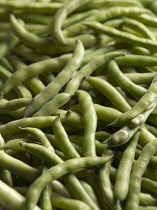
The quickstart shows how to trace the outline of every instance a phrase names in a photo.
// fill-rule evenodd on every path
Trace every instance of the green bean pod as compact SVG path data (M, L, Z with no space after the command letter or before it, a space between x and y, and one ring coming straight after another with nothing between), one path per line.
M100 165L108 161L111 157L104 158L94 157L86 157L82 158L76 158L68 160L67 161L63 163L53 167L49 169L34 182L29 189L26 198L27 208L30 210L34 208L44 187L50 182L56 179L57 179L65 174L82 167L94 167L98 165ZM57 174L56 172L57 170Z
M82 41L77 41L76 48L75 48L73 56L69 61L64 68L58 75L53 82L48 85L41 93L37 95L31 103L26 107L24 115L25 115L25 117L31 116L39 110L42 106L56 95L59 91L67 82L71 77L75 71L79 68L80 64L81 64L84 53L84 48L81 42ZM43 96L44 94L44 98Z
M55 137L55 138L60 149L63 153L64 154L66 159L77 158L81 157L80 156L73 146L69 140L68 136L63 126L60 121L60 117L58 117L54 120L53 125L53 129Z
M109 207L114 209L116 210L120 210L121 208L118 202L115 200L114 195L111 184L110 178L109 176L111 165L113 161L114 156L113 157L113 158L109 160L106 164L102 165L99 172L99 177L98 175L99 179L100 187L103 195L103 199L105 200ZM110 155L114 155L114 152L115 151L113 151L109 149L108 150L104 150L103 155L102 153L102 157L104 157Z
M105 53L107 54L95 56L92 60L80 69L77 73L69 82L66 86L65 90L64 91L65 93L74 94L79 87L84 77L87 76L91 75L95 70L103 65L107 64L110 60L118 56L123 55L123 52L117 51L118 52L114 51L116 52Z
M48 102L38 111L33 115L34 117L39 116L49 116L53 114L56 110L68 102L72 96L71 94L65 93L60 93L56 95L56 97L55 95L53 99Z
M139 137L140 133L139 132L133 136L130 142L130 143L127 148L123 153L122 157L119 164L116 176L115 183L114 192L115 198L119 201L124 201L128 193L129 189L129 183L131 170L133 163L135 155L135 151ZM120 189L122 188L123 190Z
M105 34L114 38L119 39L129 44L135 45L139 45L146 48L150 50L155 50L155 49L157 45L155 41L145 38L138 37L134 35L130 34L126 32L123 32L111 27L107 26L104 25L98 22L90 21L92 22L85 22L85 26L86 25L91 28L97 31Z
M141 187L147 190L152 193L157 194L156 191L157 193L157 183L154 181L148 178L144 177L142 178Z
M6 184L0 180L0 204L4 207L10 209L14 209L12 208L19 210L23 210L27 209L25 207L26 201L25 197L24 197L12 188L10 187ZM34 210L42 210L37 206L35 206Z
M100 78L92 77L90 76L85 78L87 82L88 82L97 89L106 97L109 99L114 106L115 107L120 111L124 112L128 111L131 107L130 106L122 95L117 91L115 87L114 87L104 80Z
M111 147L115 147L123 144L129 141L134 134L138 131L140 127L144 124L148 117L151 113L155 107L156 105L156 103L153 103L149 109L145 111L141 114L140 114L136 117L131 120L127 125L123 127L113 134L103 142L101 143L105 145L103 146Z
M143 112L143 111L148 109L149 111L149 107L150 109L153 102L154 104L154 100L155 102L157 92L156 87L156 77L155 77L147 91L140 99L135 105L132 109L124 113L112 123L112 126L116 126L120 127L124 125L130 120L137 116L138 115Z
M40 142L41 142L42 145L46 147L46 148L52 152L54 152L54 148L52 146L44 133L44 132L37 128L27 127L20 127L20 129L21 129L28 132L28 133L32 135L35 139L36 140Z
M119 67L115 61L114 60L112 61L108 64L108 69L110 73L112 78L119 84L119 86L126 90L127 90L128 93L134 97L139 97L139 98L143 96L146 92L148 90L140 86L135 84L120 71Z
M61 209L65 209L66 208L68 210L70 210L72 208L78 210L84 209L91 210L90 206L85 203L81 201L70 198L67 198L62 196L55 193L52 193L51 201L53 206L57 207Z
M62 28L62 24L63 24L67 16L78 8L83 5L85 5L89 3L89 0L86 0L82 2L81 0L73 0L65 4L61 7L60 8L55 14L54 17L52 24L52 39L59 45L66 45L66 41L64 40L64 36L63 36L61 28Z
M8 170L12 173L17 175L28 182L33 182L40 174L39 170L32 167L24 163L23 162L8 155L2 151L0 151L0 155L1 159L0 166Z
M144 173L152 155L156 152L157 148L157 141L155 138L155 140L145 146L140 156L136 162L134 163L130 180L129 188L129 192L127 197L126 206L126 210L132 209L137 209L139 204L139 194L141 186L141 182L142 176Z
M82 144L83 150L83 156L94 156L96 155L95 146L95 134L97 126L97 118L96 113L91 96L86 92L81 90L79 90L75 92L77 96L81 107L81 111L83 115L84 132Z
M10 171L7 170L3 168L1 168L0 172L1 176L1 180L7 184L8 186L12 187L13 185L13 183ZM5 142L2 136L1 135L0 133L0 147L5 147Z

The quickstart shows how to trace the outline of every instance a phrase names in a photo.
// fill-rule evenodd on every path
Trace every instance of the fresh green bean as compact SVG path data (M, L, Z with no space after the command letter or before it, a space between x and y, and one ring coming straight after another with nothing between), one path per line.
M0 151L1 162L0 163L1 167L2 167L19 176L24 180L28 181L26 182L31 182L35 180L40 174L39 170L32 167L26 164L21 161L14 158L8 155L2 151Z
M104 80L103 80L100 78L92 77L90 76L85 78L87 82L88 82L101 92L104 96L108 98L114 106L115 107L120 111L125 112L129 110L130 109L131 109L130 105L126 102L125 98L114 88L116 87L114 87Z
M126 210L131 208L136 209L138 208L139 200L139 194L141 186L141 182L142 176L144 173L152 155L156 152L157 148L157 140L155 140L145 146L140 156L136 162L134 163L130 180L129 189L126 205Z
M0 113L6 113L6 112L18 109L22 107L25 107L28 103L30 100L31 99L25 98L18 98L20 99L16 99L9 101L8 101L4 99L0 99Z
M13 53L14 53L19 56L25 59L30 62L37 62L49 59L52 57L46 55L40 54L38 54L32 50L33 49L27 47L24 45L19 45L17 46L15 47L17 48L12 49Z
M83 156L94 156L96 155L95 146L95 141L94 143L95 138L95 134L97 126L97 118L96 113L91 96L86 92L81 90L79 90L75 92L77 96L81 107L81 111L83 115L83 118L84 132L82 144L83 150Z
M20 84L16 86L15 89L16 92L19 97L28 98L32 98L32 94L31 93L23 84ZM5 80L10 78L12 75L12 73L10 72L2 66L0 64L0 74ZM3 93L2 94L3 96Z
M92 15L86 18L85 21L93 21L104 22L108 20L113 19L117 17L126 16L136 16L140 14L146 13L147 14L151 14L150 10L149 10L145 8L133 7L124 7L117 6L106 9L107 8L103 9L97 11ZM73 31L75 31L75 35L77 35L81 32L86 29L86 26L82 24L78 23L77 24L73 24Z
M93 202L89 197L88 195L83 188L80 183L78 179L72 174L68 174L64 176L63 180L65 183L70 192L75 198L83 201L89 204L93 209L98 210L94 203ZM21 146L30 152L36 155L41 158L46 162L52 167L52 165L54 165L59 164L64 162L56 155L52 153L44 147L40 145L34 144L29 143L21 142Z
M119 111L113 108L100 105L101 104L94 104L94 106L97 116L98 120L104 121L105 122L110 123L117 119L122 113ZM77 104L73 105L71 108L70 106L70 110L75 111L73 112L81 113L80 107L79 104Z
M154 103L149 107L151 108L147 110L141 114L140 114L136 117L131 120L130 122L113 134L103 142L104 146L111 147L113 147L121 145L129 141L131 138L139 129L145 122L152 111L156 105L156 103Z
M132 19L126 18L124 18L122 23L121 26L124 26L122 25L126 26L130 27L130 28L135 30L141 34L142 36L142 37L150 39L154 41L156 41L156 39L154 35L145 25L138 21Z
M44 73L51 71L53 69L54 72L58 72L59 68L61 70L64 66L70 57L69 55L66 55L61 58L55 58L49 59L35 63L31 64L28 66L17 71L9 78L8 79L4 85L1 91L5 94L22 82L28 79L38 75Z
M140 86L135 84L120 71L119 67L115 61L113 59L108 65L108 70L110 73L112 77L119 85L121 87L126 90L127 90L128 93L134 97L136 97L141 98L146 92L148 90Z
M84 53L84 49L82 44L81 41L77 41L76 48L75 48L73 56L69 61L64 68L58 75L53 82L48 85L41 93L37 95L33 101L26 107L24 116L27 117L32 115L36 112L46 103L56 95L62 87L63 86L66 84L73 74L79 67L83 57ZM44 98L43 96L44 94Z
M155 155L151 157L149 164L149 166L155 169L157 168L156 165L157 167L157 157ZM141 153L141 150L137 148L136 149L136 155L135 155L137 159L140 155Z
M152 193L157 194L157 183L154 181L150 179L144 177L142 178L141 187L147 190Z
M51 202L52 190L52 186L50 182L44 189L41 195L40 199L39 203L40 201L40 205L41 209L46 210L53 210L52 204ZM45 166L43 169L43 173L45 172L47 168Z
M19 210L23 210L25 209L25 205L26 199L20 194L12 188L10 187L6 184L0 180L0 204L4 207L5 207L9 209L14 209L12 208ZM35 206L34 210L42 210L39 207Z
M133 136L130 142L130 143L127 148L123 153L122 157L119 164L117 172L115 181L114 194L116 198L119 201L124 201L128 193L129 189L129 185L130 175L133 163L133 162L135 155L135 151L139 137L140 133L139 132ZM123 191L121 189L122 187Z
M0 62L1 65L9 71L12 72L14 71L13 67L11 65L7 59L8 58L3 57Z
M61 158L57 155L49 150L45 147L41 145L30 143L28 143L24 141L20 141L19 143L21 148L25 149L24 150L29 152L39 157L40 158L42 158L47 164L48 162L48 165L52 166L63 162Z
M68 190L63 183L57 180L55 180L50 184L52 184L52 188L53 192L54 192L65 197L69 198L73 197L72 196Z
M18 139L14 139L7 141L4 147L4 148L8 150L8 149L15 150L23 152L25 152L25 151L19 144L19 142L24 141L22 142L31 143L33 142L29 139L23 138L16 138Z
M156 66L157 64L157 58L156 58L152 56L138 55L139 56L135 55L127 54L127 55L119 57L120 58L115 58L115 62L116 61L118 65L123 65L136 66L147 67Z
M31 186L28 191L26 198L27 208L30 210L34 208L37 202L44 187L50 182L56 179L57 179L67 173L82 167L92 167L103 164L104 163L108 161L111 157L110 156L106 158L92 157L76 158L68 160L67 161L63 163L53 167L49 169L42 175L41 175L39 179L36 179L36 180ZM57 171L58 173L55 172Z
M34 78L31 78L27 80L24 82L31 91L36 95L40 93L45 87L45 85L36 77L32 77ZM8 55L8 59L13 67L15 71L19 70L26 67L26 64L20 59L16 56L12 54L10 55Z
M28 132L28 133L32 135L35 139L36 140L40 142L41 142L42 145L46 147L46 148L52 152L54 152L54 149L47 138L44 132L37 128L27 127L20 127L20 129L21 129Z
M95 174L93 174L91 175L86 178L85 179L85 180L93 189L96 195L101 209L104 209L109 210L106 200L102 199L104 198L102 193L101 188L99 183L98 178Z
M47 116L45 117L35 117L25 118L13 121L9 119L9 122L5 122L7 123L0 126L0 132L1 132L3 137L20 132L21 129L18 127L26 127L43 128L52 126L52 124L56 116ZM68 120L67 118L67 123L71 125L75 125L74 124L79 127L82 127L82 120L81 116L76 113L72 113ZM65 117L64 116L67 111L62 110L64 111L62 112L57 113L57 115L61 113L61 121L65 119Z
M2 0L0 3L0 7L6 9L4 8L8 8L12 11L17 10L21 10L25 12L26 13L48 14L54 14L57 10L62 4L63 3L56 2L41 4L43 3L33 2L29 2L29 5L27 2L13 1L13 2Z
M140 134L141 132L139 139L139 144L143 147L147 144L156 139L156 135L155 137L151 132L149 132L145 126L143 126L142 125L141 130ZM157 155L157 152L154 154Z
M157 199L151 195L147 193L144 193L140 192L139 197L139 205L148 206L156 206L157 204Z
M78 71L76 75L72 78L66 86L66 87L64 91L65 93L74 94L79 87L81 83L81 82L85 76L89 76L90 75L99 67L107 63L112 59L115 57L122 55L123 55L123 52L119 52L117 51L109 53L99 56L101 55L96 56L88 63Z
M53 125L53 129L55 137L55 141L56 140L58 145L60 149L63 153L64 154L66 159L76 158L80 157L80 156L75 149L69 140L68 136L63 126L60 121L60 117L58 117L54 120Z
M110 168L113 161L113 158L111 159L105 164L101 166L99 173L99 179L101 190L103 195L103 199L107 201L106 202L110 208L117 210L115 209L121 209L121 208L118 202L115 200L114 195L111 184L110 177L109 178ZM108 155L114 155L114 151L107 149L109 150L104 150L104 153L103 151L102 157L104 157Z
M51 201L53 206L57 207L61 209L64 209L68 210L73 209L79 210L84 209L91 210L90 206L85 203L81 201L70 198L67 198L62 196L55 193L52 193Z
M88 4L91 1L87 0L82 1L80 0L73 0L69 2L64 4L59 10L57 10L56 14L55 12L54 18L52 22L52 39L59 45L66 45L66 41L64 39L61 28L62 28L62 25L68 15L74 11L81 6L84 5Z
M155 101L156 97L156 77L155 77L152 83L145 94L144 94L131 110L128 111L124 113L112 123L112 126L118 126L120 127L127 123L127 122L135 117L141 113L145 110L149 109L149 106L151 106L151 104Z
M105 8L103 7L110 7L108 8L112 7L119 6L123 7L122 6L126 7L133 6L142 7L142 6L141 2L134 0L133 1L131 0L127 1L129 0L112 0L112 2L109 0L96 0L98 1L93 1L93 3L92 4L88 4L86 7L80 8L81 11L84 10L96 8L95 9Z
M95 193L92 187L86 182L82 180L80 180L81 183L86 192L87 192L92 199L97 205L99 207L98 201Z
M13 185L12 176L11 178L11 173L7 170L3 168L1 168L0 172L1 176L1 180L5 182L8 186L12 187ZM4 147L5 146L5 142L2 136L1 135L0 133L0 147Z
M16 45L18 42L17 36L16 38L13 33L8 33L4 39L3 42L0 43L0 58L3 58L10 50L11 49L15 46L16 46Z
M92 22L85 22L85 26L86 25L90 28L99 32L99 33L103 33L114 38L122 40L127 43L134 45L139 45L144 47L150 50L155 50L155 49L157 45L155 41L145 38L138 37L134 35L130 34L126 32L123 32L111 27L107 26L104 25L98 22L90 21Z
M60 93L58 94L52 99L48 102L38 111L33 115L34 117L39 116L49 116L53 114L56 110L68 102L72 96L71 94L65 93Z

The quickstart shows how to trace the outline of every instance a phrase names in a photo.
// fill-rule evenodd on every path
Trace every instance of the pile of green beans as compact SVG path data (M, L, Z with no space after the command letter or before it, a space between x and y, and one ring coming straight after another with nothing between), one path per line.
M123 210L157 210L157 28L157 0L17 0L0 0L0 209L5 210Z

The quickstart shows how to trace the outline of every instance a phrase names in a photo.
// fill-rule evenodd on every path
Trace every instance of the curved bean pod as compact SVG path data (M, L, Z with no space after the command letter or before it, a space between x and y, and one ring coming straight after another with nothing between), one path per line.
M40 199L40 205L42 208L40 209L45 210L53 210L51 199L52 193L52 186L50 182L44 189L42 193L42 195Z
M39 116L49 116L53 114L56 110L68 102L72 96L71 94L65 93L60 93L56 95L56 97L55 95L53 99L48 102L38 111L33 115L34 117Z
M1 132L3 137L20 132L21 129L18 127L26 127L43 128L52 126L52 124L56 116L47 116L45 117L35 117L25 118L8 122L8 123L1 125L0 126L0 132ZM82 119L80 115L76 113L72 113L70 117L67 119L67 123L71 125L75 125L74 124L78 127L82 127ZM65 119L65 115L67 111L63 110L64 111L60 110L56 115L61 114L61 121L64 121Z
M62 45L67 45L61 30L63 22L64 22L67 16L81 6L86 4L90 2L89 0L82 1L80 0L73 0L69 2L64 4L59 10L55 13L54 18L52 22L52 38L57 44Z
M85 203L81 201L69 198L67 198L55 193L52 193L51 201L53 206L57 207L61 209L65 209L66 207L66 210L74 209L79 210L85 209L87 210L91 210L90 206Z
M106 9L107 8L96 11L93 15L91 15L84 20L87 21L93 21L104 22L108 20L113 19L117 17L126 16L130 16L132 17L137 16L144 13L145 14L152 14L149 10L145 8L135 7L124 7L117 6ZM81 32L87 28L86 26L80 23L75 23L77 24L73 24L73 26L72 26L75 33L75 35L77 35ZM68 29L67 27L66 31Z
M119 164L116 176L115 183L114 194L116 198L119 201L124 201L128 193L129 187L129 183L131 171L135 155L135 152L136 148L140 133L139 132L133 136L130 142L130 143L126 149L123 153L122 157ZM122 189L124 190L121 190Z
M5 182L8 186L13 187L13 183L10 171L7 170L3 168L1 168L0 172L1 176L1 180ZM5 147L5 142L2 136L1 135L0 133L0 147Z
M81 83L81 82L85 76L91 75L96 69L103 65L107 63L112 59L118 56L123 55L123 52L117 51L114 52L108 53L104 55L100 55L93 57L93 59L79 70L76 75L72 78L66 86L65 90L64 91L65 93L74 94L79 87Z
M20 147L26 151L27 151L39 157L40 158L41 158L52 167L52 166L63 162L61 158L57 157L59 156L55 154L56 153L50 151L50 150L45 147L44 146L32 143L28 143L24 141L20 141L19 143Z
M2 0L0 3L0 7L2 8L6 8L6 9L8 8L13 11L16 10L21 10L21 8L24 12L29 13L34 13L47 14L51 14L51 15L55 13L60 6L62 6L62 3L58 2L46 3L43 5L41 2L40 4L37 2L32 2L28 4L24 2L7 2L4 0Z
M121 145L129 141L134 134L141 128L147 119L148 117L155 107L156 103L153 103L151 107L147 110L141 114L140 114L136 117L131 120L127 125L123 127L119 130L110 136L103 142L102 143L106 146L113 147Z
M139 97L139 98L143 96L144 94L145 92L146 94L147 89L144 88L140 86L135 84L120 71L119 67L115 61L113 59L108 65L108 71L110 72L111 76L115 81L116 79L116 84L117 82L119 86L126 90L127 90L128 93L134 97Z
M122 23L121 26L124 26L122 25L130 27L132 29L133 29L138 32L144 37L150 39L154 41L156 41L156 39L154 35L149 29L148 27L147 27L139 21L131 19L132 18L124 18Z
M103 199L107 201L106 202L110 208L117 210L119 209L120 210L121 208L118 202L115 200L111 184L110 177L109 177L111 165L113 160L113 158L109 160L106 164L102 165L99 171L99 175L98 177L100 185L101 191L102 191ZM107 149L109 150L104 150L103 155L102 153L102 157L104 157L110 155L114 155L114 151Z
M118 65L123 65L136 66L147 67L156 66L157 64L157 58L156 58L152 56L142 55L138 55L128 54L124 56L120 56L119 58L115 58L115 62L116 61Z
M156 77L155 77L152 83L145 94L144 94L134 106L132 109L124 113L111 124L112 126L116 126L121 127L127 123L129 121L137 116L145 110L146 110L152 107L151 106L155 101L157 94L157 88L156 83L157 85Z
M40 61L36 63L31 64L26 67L19 70L12 74L12 76L8 78L9 79L5 82L3 87L1 91L5 94L22 82L25 81L30 78L34 77L43 73L45 73L53 70L54 72L58 72L58 70L61 70L64 66L70 57L72 55L66 55L56 58L49 59L41 61Z
M7 209L11 209L13 208L19 210L25 210L25 205L26 199L20 194L12 188L10 187L6 184L0 180L0 204L4 207L9 208ZM35 206L34 210L42 210L39 207Z
M82 61L82 60L84 53L84 48L81 42L82 41L77 41L77 43L72 57L68 62L64 68L57 76L54 81L47 86L41 93L36 96L33 100L26 108L24 114L25 117L31 116L38 111L41 107L55 96L59 91L69 80L73 74L79 67Z
M86 92L82 90L77 90L76 93L77 98L78 96L78 100L79 102L81 107L81 111L83 115L82 117L83 119L84 128L84 132L82 144L83 150L83 156L94 156L96 155L95 146L95 134L97 126L97 118L96 113L92 99L90 95Z
M156 194L157 188L157 182L154 181L145 177L142 178L141 187L147 190L152 193Z
M60 149L63 153L64 154L66 159L76 158L80 157L80 156L75 149L69 140L68 136L65 130L60 121L60 117L58 117L54 120L53 124L53 128L55 139L56 140L58 145Z
M46 86L42 83L43 82L36 77L32 77L34 78L31 78L25 81L25 83L30 90L36 95L40 93L38 92L41 92L45 87ZM26 67L26 64L20 59L15 55L11 54L12 55L8 55L8 59L13 67L15 71L19 70Z
M18 109L24 107L29 103L30 99L26 98L18 98L20 99L16 99L8 101L3 99L0 99L0 113L6 113L6 112Z
M150 159L156 151L157 149L157 139L155 139L155 140L148 144L144 147L140 156L135 163L134 163L130 180L129 189L129 191L126 203L126 210L131 209L138 209L139 199L139 195L141 186L141 182L142 176L143 175L150 160Z
M115 107L120 111L125 112L129 110L130 109L132 108L130 106L125 99L117 90L117 89L104 80L100 78L93 77L89 76L91 77L87 77L84 79L88 82L101 92L104 96L108 98L114 106Z
M83 158L75 158L67 161L63 163L53 167L49 169L37 179L36 180L30 187L26 196L26 201L28 210L32 210L37 202L39 198L42 191L47 184L52 181L56 179L57 179L65 174L82 167L94 167L98 165L100 165L108 161L111 157L104 158L96 157L85 157Z
M1 158L0 166L8 170L12 173L17 175L28 182L33 182L40 174L39 170L32 167L26 164L21 161L14 158L8 155L2 151L0 149L0 160Z
M98 205L96 206L99 206L97 198L95 193L92 187L86 182L82 180L80 180L81 185L82 185L85 190L96 204Z
M157 43L155 41L145 38L138 37L134 35L130 34L129 33L120 31L116 29L102 24L98 22L90 21L92 22L85 22L84 24L88 26L88 27L93 29L97 31L105 34L114 38L119 39L129 44L135 45L139 45L149 49L150 50L155 50L157 46Z
M44 132L37 128L27 127L20 127L20 129L21 129L28 132L30 134L36 139L37 139L37 141L41 142L43 146L44 146L49 150L52 152L54 152L54 149L47 138Z

